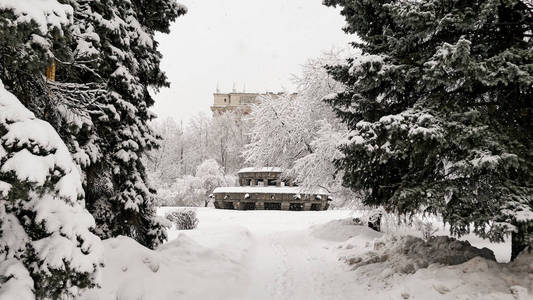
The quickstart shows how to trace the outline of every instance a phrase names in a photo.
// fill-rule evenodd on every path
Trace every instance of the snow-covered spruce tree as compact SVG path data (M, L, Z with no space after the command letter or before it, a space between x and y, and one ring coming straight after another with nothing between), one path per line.
M146 176L140 158L146 150L156 146L156 139L146 122L153 117L147 109L153 102L148 92L148 87L158 88L167 84L164 75L159 68L160 55L153 37L155 31L168 32L170 22L186 10L172 0L150 1L112 1L58 0L31 1L5 0L0 3L1 23L1 75L7 89L13 92L27 108L40 118L50 122L68 146L76 162L84 169L87 206L97 219L97 234L104 238L122 234L133 237L145 245L154 247L165 237L152 206L152 194L146 185ZM54 61L56 69L55 81L44 80L43 72Z
M331 73L347 86L347 90L328 101L352 131L342 150L346 156L338 161L338 167L344 171L344 184L355 189L365 189L369 192L364 202L370 205L380 205L404 215L420 211L442 215L454 234L461 235L471 231L483 237L501 242L505 234L512 233L512 258L533 241L533 134L533 43L532 39L533 25L532 7L526 1L512 0L422 0L412 1L376 0L326 0L325 5L340 6L347 21L346 32L357 34L364 43L355 45L363 50L363 55L349 60L349 65L333 68Z
M154 102L148 90L169 85L164 74L159 67L161 57L154 39L155 32L168 32L170 23L187 10L173 0L146 1L100 0L62 0L73 7L74 19L72 27L71 60L58 63L58 81L70 82L72 86L90 83L104 90L93 101L83 102L90 118L88 123L78 122L76 143L70 147L76 154L77 161L83 166L86 176L85 185L87 206L96 219L98 234L103 238L124 235L131 237L147 247L155 247L167 238L153 205L153 190L149 189L144 165L141 159L146 152L157 146L157 138L147 123L154 117L148 109ZM62 84L53 89L57 94L69 97L70 87Z
M7 91L0 80L0 299L56 299L68 296L75 296L84 289L96 286L98 269L102 261L103 247L99 238L90 231L95 225L94 219L85 208L84 197L80 174L66 146L51 125L44 121L35 118L33 114L23 106L15 96Z

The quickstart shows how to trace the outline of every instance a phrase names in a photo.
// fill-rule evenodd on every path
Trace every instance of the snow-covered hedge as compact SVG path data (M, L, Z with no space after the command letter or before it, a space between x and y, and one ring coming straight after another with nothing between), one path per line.
M190 230L196 228L199 222L195 211L188 209L180 209L182 210L173 211L166 214L166 218L174 224L178 230Z
M17 98L6 90L0 81L0 299L31 299L35 296L39 298L59 298L67 295L76 296L82 289L96 286L99 266L102 261L103 249L100 239L91 232L96 222L85 208L84 195L80 174L66 146L50 124L37 118L19 102Z

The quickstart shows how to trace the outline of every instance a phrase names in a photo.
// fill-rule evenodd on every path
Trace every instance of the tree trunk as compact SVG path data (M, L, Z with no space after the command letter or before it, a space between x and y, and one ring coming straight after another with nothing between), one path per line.
M511 254L511 261L513 261L525 248L533 246L533 222L523 222L525 223L514 224L517 228L517 232L513 232L511 238L511 245L512 249Z

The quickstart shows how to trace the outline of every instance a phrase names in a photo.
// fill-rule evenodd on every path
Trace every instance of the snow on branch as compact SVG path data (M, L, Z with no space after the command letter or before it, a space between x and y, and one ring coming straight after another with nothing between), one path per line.
M37 118L19 102L15 96L4 89L3 85L0 81L0 200L1 230L3 234L0 239L0 255L4 260L0 262L0 270L6 271L1 276L9 276L9 272L17 272L18 276L6 277L10 281L25 280L19 284L1 284L0 295L10 293L5 290L11 286L28 286L21 264L15 264L14 260L21 261L34 279L33 288L47 295L76 295L81 289L95 285L98 267L102 261L102 245L100 239L90 231L95 225L94 219L85 208L84 195L80 173L65 144L50 124ZM54 275L59 273L68 274L59 281Z
M17 16L16 23L27 23L34 21L38 26L42 34L47 34L49 28L55 28L61 31L61 27L72 23L73 9L70 5L61 4L55 0L2 0L0 3L0 10L11 10Z
M97 104L103 103L102 99L108 94L105 83L100 83L92 82L80 84L76 83L65 83L54 81L47 81L47 85L50 90L62 116L66 121L80 129L84 123L92 127L92 122L89 114L92 112L104 110Z

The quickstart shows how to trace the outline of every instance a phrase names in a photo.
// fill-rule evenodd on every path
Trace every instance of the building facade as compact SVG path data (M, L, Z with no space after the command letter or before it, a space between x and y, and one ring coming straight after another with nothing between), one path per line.
M214 115L222 113L228 111L232 111L241 110L245 115L251 111L251 105L258 102L258 97L261 95L257 93L245 93L233 92L231 93L213 93L214 100L211 109Z
M260 102L262 97L280 97L284 93L250 93L242 92L220 93L218 92L213 94L213 104L211 107L214 116L222 113L228 111L239 111L243 113L243 114L247 114L251 112L251 106ZM294 93L289 96L294 97L297 95Z
M236 187L220 187L215 189L213 193L215 207L221 209L252 210L325 210L329 207L330 195L323 189L317 188L312 191L306 190L282 180L281 175L282 171L278 168L247 168L241 169L238 173L240 186Z

